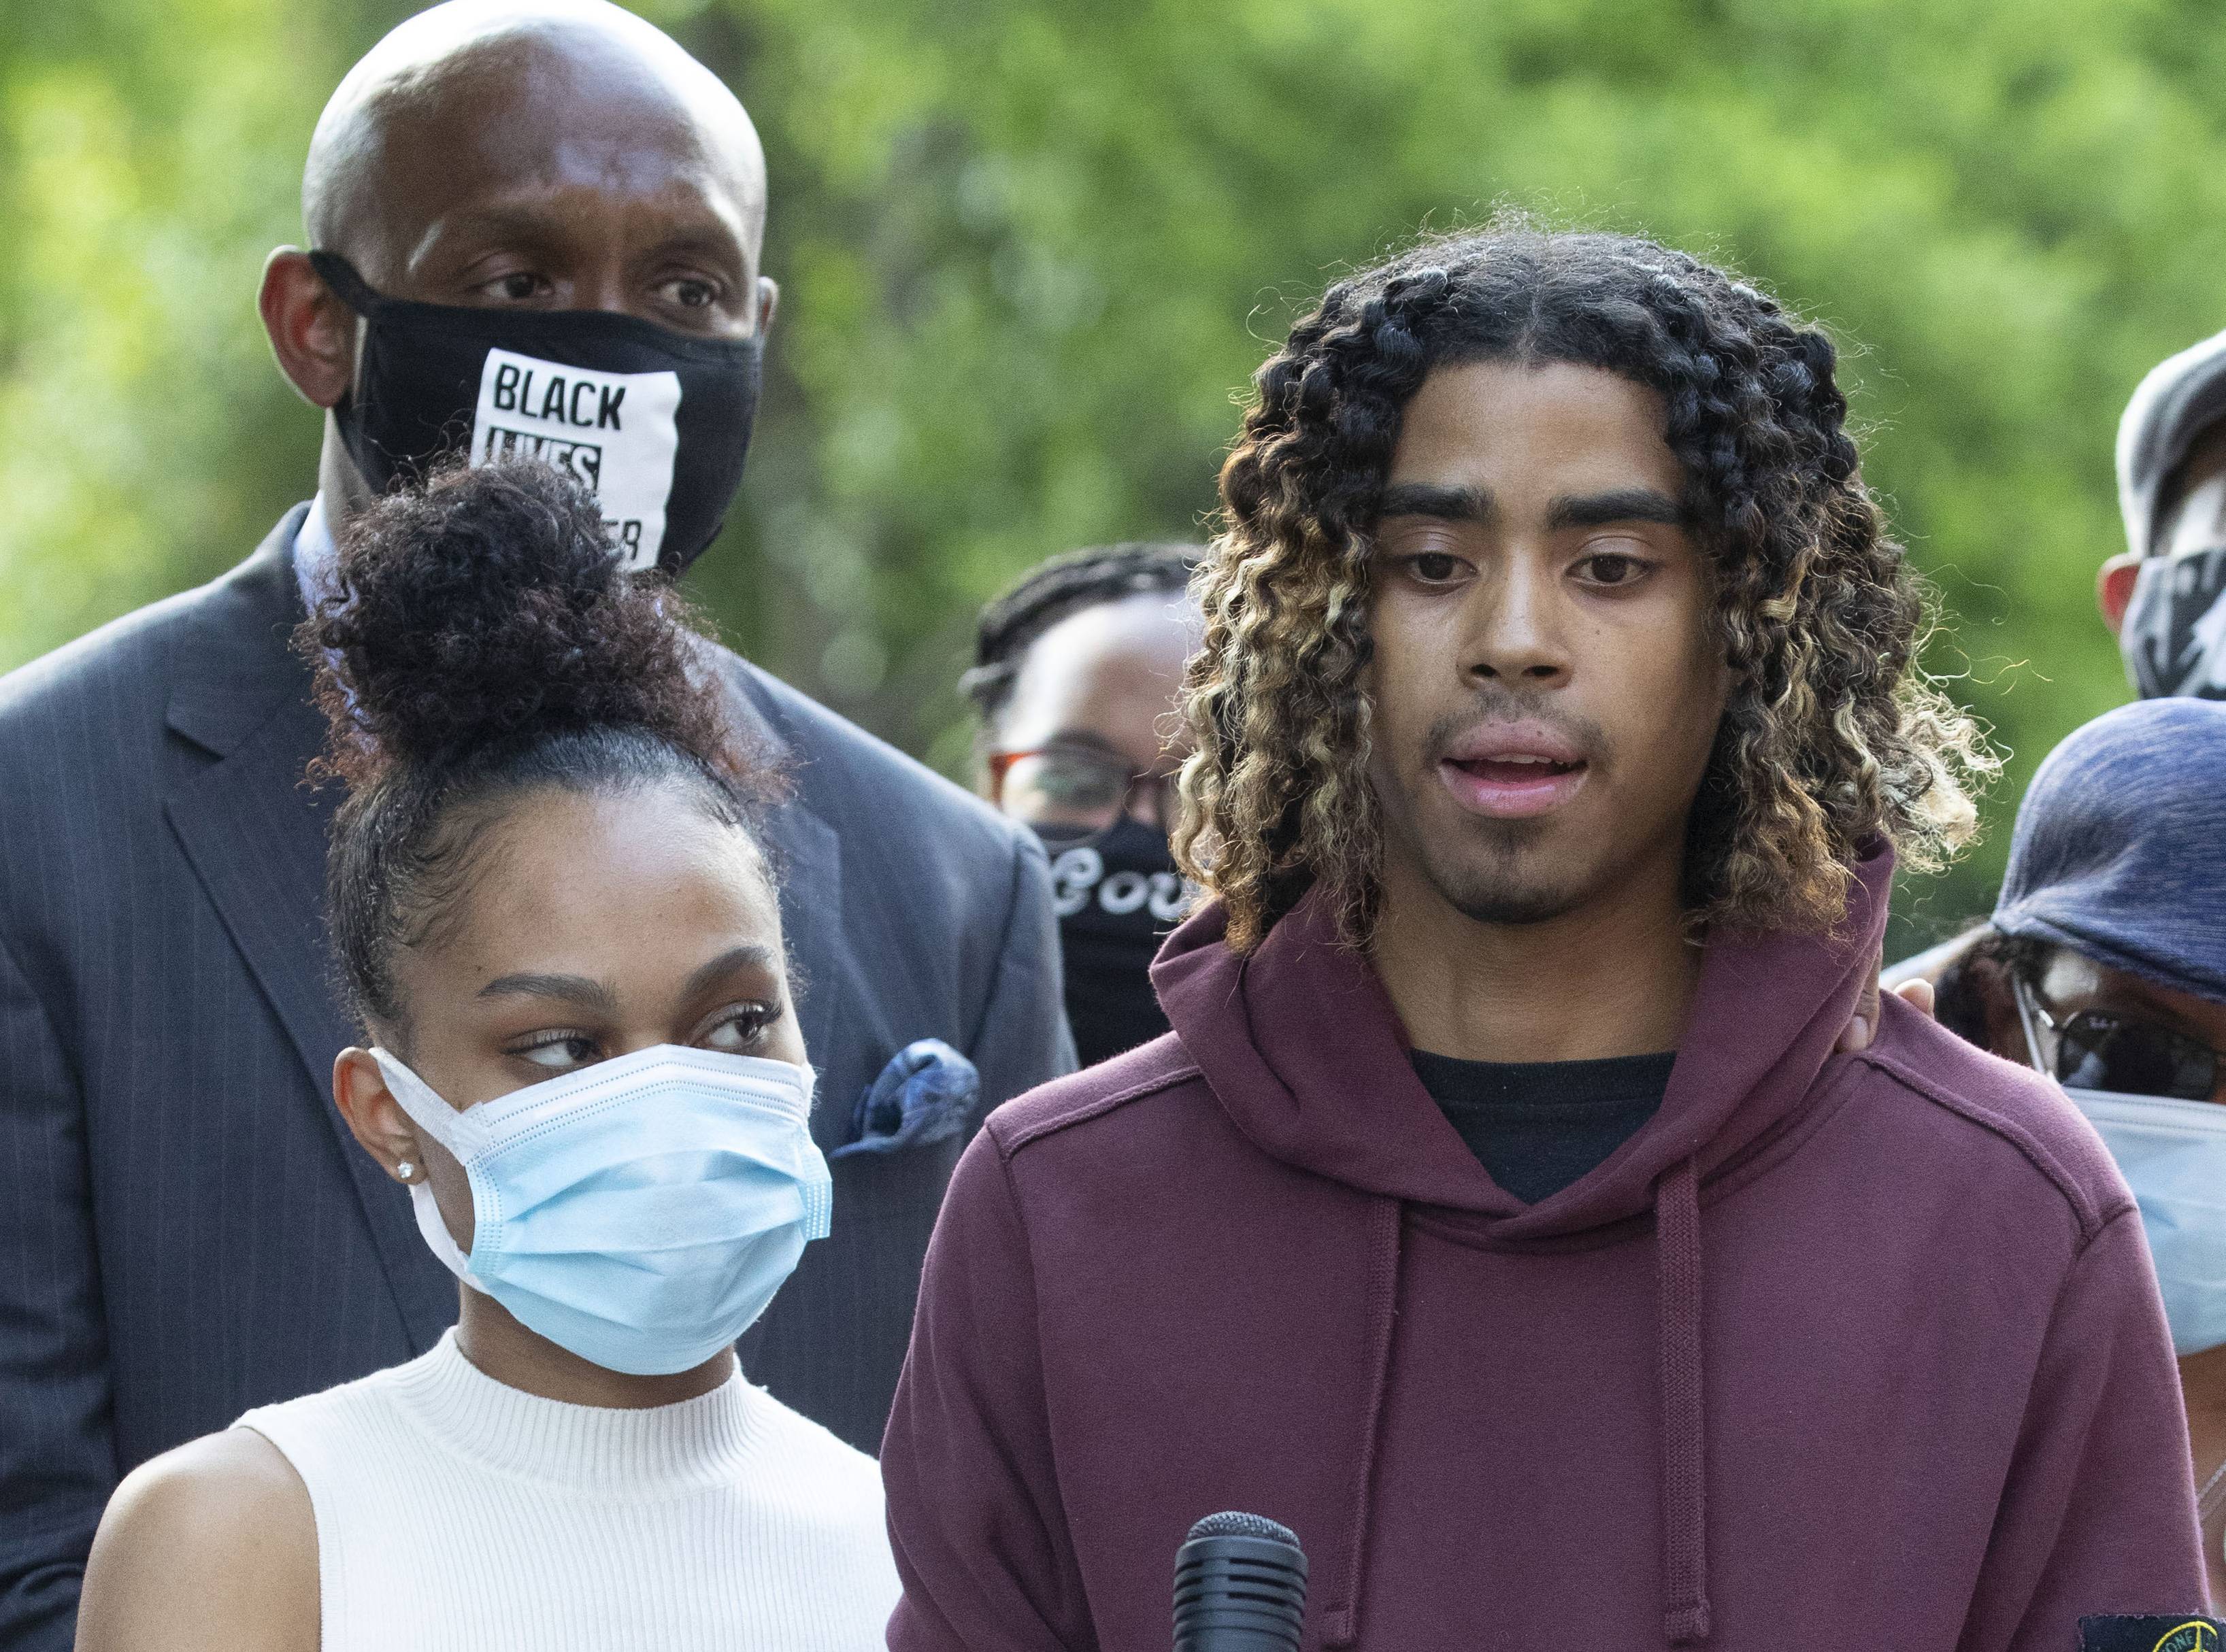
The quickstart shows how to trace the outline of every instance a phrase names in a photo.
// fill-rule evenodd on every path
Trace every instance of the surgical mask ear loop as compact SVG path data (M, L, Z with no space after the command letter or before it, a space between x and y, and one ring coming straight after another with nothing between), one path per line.
M398 1058L375 1046L371 1052L387 1082L389 1092L410 1120L464 1165L476 1147L462 1140L467 1134L459 1115ZM417 1223L429 1249L458 1279L485 1294L489 1293L475 1275L440 1210L431 1188L429 1175L408 1182ZM474 1223L480 1219L474 1189Z

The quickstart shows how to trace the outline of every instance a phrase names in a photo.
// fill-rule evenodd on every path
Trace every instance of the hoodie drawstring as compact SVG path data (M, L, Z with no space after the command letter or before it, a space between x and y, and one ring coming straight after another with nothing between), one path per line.
M1665 1637L1671 1646L1705 1640L1710 1630L1705 1547L1706 1484L1704 1379L1701 1316L1702 1265L1697 1166L1689 1158L1667 1172L1657 1184L1655 1210L1658 1261L1657 1318L1661 1393L1663 1568Z
M1702 1267L1697 1165L1689 1158L1665 1173L1657 1185L1655 1206L1657 1254L1657 1330L1661 1398L1661 1476L1664 1635L1671 1646L1706 1641L1710 1634L1705 1541L1706 1507L1705 1397L1701 1315ZM1377 1200L1371 1210L1366 1303L1370 1377L1360 1429L1341 1589L1325 1615L1324 1646L1341 1649L1356 1643L1375 1474L1390 1383L1403 1229L1403 1204L1390 1198Z
M1358 1639L1359 1604L1371 1505L1373 1481L1390 1380L1402 1249L1403 1206L1398 1199L1378 1199L1371 1210L1366 1310L1371 1360L1370 1384L1361 1423L1356 1478L1341 1591L1325 1616L1325 1647L1352 1646Z

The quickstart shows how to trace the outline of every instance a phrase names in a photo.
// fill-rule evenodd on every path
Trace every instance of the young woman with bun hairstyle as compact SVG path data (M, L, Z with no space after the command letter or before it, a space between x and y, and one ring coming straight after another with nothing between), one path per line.
M410 1191L426 1242L461 1279L460 1323L424 1357L323 1393L258 1410L134 1471L109 1505L86 1579L79 1647L416 1652L441 1649L864 1649L876 1646L897 1589L873 1461L744 1381L731 1348L829 1222L829 1172L807 1130L812 1082L787 980L774 874L752 823L780 780L728 730L688 613L664 578L621 571L594 499L552 468L509 465L450 473L364 513L342 549L339 592L302 627L334 736L324 767L346 787L328 863L333 950L367 1040L336 1059L334 1096L358 1143Z

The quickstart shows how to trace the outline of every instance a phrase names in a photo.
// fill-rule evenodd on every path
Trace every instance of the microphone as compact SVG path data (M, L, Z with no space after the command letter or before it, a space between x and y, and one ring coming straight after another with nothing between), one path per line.
M1293 1531L1259 1515L1231 1511L1208 1515L1192 1526L1176 1558L1173 1598L1174 1652L1300 1652L1308 1564Z

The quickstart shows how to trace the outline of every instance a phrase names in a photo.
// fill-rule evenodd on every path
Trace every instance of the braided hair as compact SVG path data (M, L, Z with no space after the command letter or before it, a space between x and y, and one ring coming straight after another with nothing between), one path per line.
M1023 660L1032 645L1054 626L1077 612L1135 594L1181 591L1187 588L1203 550L1197 545L1159 542L1127 542L1062 553L1040 564L984 607L977 623L975 664L960 679L960 688L972 702L985 731L992 728L1009 700Z
M385 496L353 518L341 532L336 588L298 627L295 645L316 668L316 699L330 726L330 746L311 776L342 781L348 793L335 817L328 861L328 914L340 983L359 1022L406 1034L408 1021L393 967L398 950L435 940L455 915L487 834L512 800L537 791L623 794L676 782L710 818L746 830L781 785L777 769L723 719L716 685L705 682L696 621L663 574L628 575L595 499L563 471L533 461L438 472L427 485Z
M1974 832L1973 790L1998 766L1973 723L1913 668L1924 608L1913 576L1861 477L1830 340L1744 281L1650 240L1602 233L1552 232L1504 219L1480 231L1428 239L1330 289L1255 377L1256 397L1221 473L1222 527L1197 580L1207 630L1185 693L1194 749L1184 769L1177 855L1226 905L1230 946L1249 951L1312 885L1330 885L1345 937L1363 944L1377 915L1380 827L1367 772L1371 538L1405 407L1433 369L1485 360L1580 365L1608 371L1659 393L1716 592L1714 620L1736 682L1691 824L1685 899L1695 919L1765 928L1829 929L1841 918L1853 861L1873 837L1894 842L1904 867L1933 869Z

